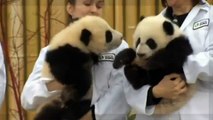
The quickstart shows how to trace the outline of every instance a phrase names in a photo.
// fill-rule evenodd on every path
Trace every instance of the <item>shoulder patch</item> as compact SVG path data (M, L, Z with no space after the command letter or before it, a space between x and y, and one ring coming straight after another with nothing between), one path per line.
M115 58L115 54L111 53L103 53L105 54L101 54L99 57L99 61L108 61L113 62Z
M207 18L208 19L203 19L194 23L193 26L193 30L195 30L209 25L209 21L211 21Z

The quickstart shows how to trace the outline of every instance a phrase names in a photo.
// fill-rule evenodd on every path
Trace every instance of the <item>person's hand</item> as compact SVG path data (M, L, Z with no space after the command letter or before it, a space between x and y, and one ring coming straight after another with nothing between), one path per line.
M62 90L64 86L56 80L53 80L47 83L46 84L48 91L61 90Z
M154 97L158 98L175 99L181 94L187 91L187 88L185 80L184 81L181 77L181 75L177 74L172 74L164 76L164 78L155 86L154 86L152 90Z

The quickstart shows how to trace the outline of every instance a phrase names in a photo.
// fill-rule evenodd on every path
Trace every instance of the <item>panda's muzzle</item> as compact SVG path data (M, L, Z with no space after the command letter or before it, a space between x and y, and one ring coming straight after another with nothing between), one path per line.
M145 57L145 54L141 53L137 53L137 56L141 58Z

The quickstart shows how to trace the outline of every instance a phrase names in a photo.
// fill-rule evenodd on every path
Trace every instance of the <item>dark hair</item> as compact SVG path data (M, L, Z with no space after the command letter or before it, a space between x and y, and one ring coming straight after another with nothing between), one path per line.
M165 0L161 0L161 3L163 7L167 7L167 1ZM200 0L192 0L193 4L193 6L194 6L200 2Z
M165 6L166 8L167 4L166 0L161 0L161 3L164 8Z
M73 22L77 20L79 19L77 18L74 19L72 16L73 15L68 14L69 18L68 20L68 24ZM72 5L75 5L76 4L76 0L67 0L68 3Z
M75 5L76 1L77 0L68 0L68 1L70 4Z

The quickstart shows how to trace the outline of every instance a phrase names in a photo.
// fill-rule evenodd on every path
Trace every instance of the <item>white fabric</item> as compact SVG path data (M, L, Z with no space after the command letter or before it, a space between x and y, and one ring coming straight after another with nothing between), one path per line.
M95 104L95 112L97 120L101 119L102 120L106 119L107 120L125 120L126 118L127 113L129 109L128 105L127 105L123 91L122 80L123 76L123 72L119 71L113 69L112 65L112 61L101 61L100 63L92 68L93 76L93 95L92 104ZM36 109L42 102L46 101L50 98L48 97L54 96L60 92L61 91L48 91L46 87L45 82L48 78L41 78L41 71L47 49L47 47L43 48L35 64L34 68L27 81L25 84L21 97L21 102L23 107L28 110ZM128 47L128 45L124 40L121 45L118 48L111 51L105 54L113 53L111 54L116 54L123 49Z
M2 103L4 99L6 86L6 73L5 68L4 57L1 45L0 43L0 109L2 104Z
M201 3L206 3L206 0L200 0Z
M149 85L146 85L141 88L137 90L133 90L135 89L127 82L124 82L125 89L124 90L125 94L128 104L132 107L134 111L136 111L141 114L145 114L150 115L154 112L154 106L146 107L147 95L148 91L150 87Z
M189 38L194 51L194 53L188 57L187 61L183 67L188 83L193 83L197 82L198 88L196 93L190 101L183 107L178 111L172 114L159 116L150 115L150 113L144 112L144 106L138 106L142 109L138 115L137 114L136 120L213 120L213 102L212 104L213 98L213 12L210 12L210 6L207 2L203 1L204 4L200 4L195 6L190 12L181 27L181 28ZM205 19L211 20L207 26L206 26L193 30L194 23ZM140 103L146 101L146 98L142 99L140 96L140 99L136 99L141 95L137 94L132 96L138 101L135 100L135 106L140 105L145 105L145 103L142 104ZM141 94L145 94L144 90ZM165 11L161 13L164 14Z

